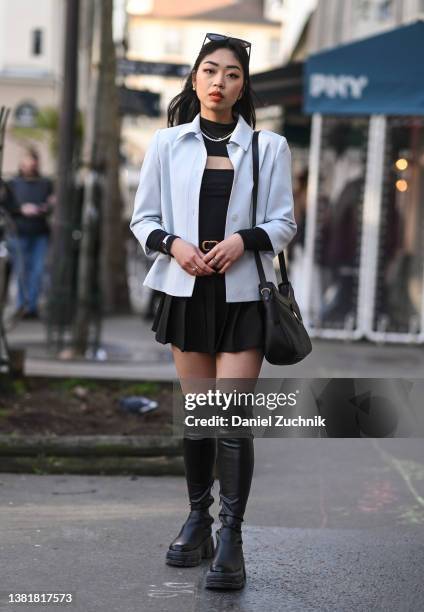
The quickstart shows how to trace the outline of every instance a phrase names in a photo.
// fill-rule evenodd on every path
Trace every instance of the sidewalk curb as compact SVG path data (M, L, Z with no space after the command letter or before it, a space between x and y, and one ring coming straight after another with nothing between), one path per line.
M182 454L182 440L171 436L112 436L106 435L90 436L27 435L29 436L0 434L0 472L39 473L64 474L66 473L111 475L115 474L160 475L184 475L184 468Z

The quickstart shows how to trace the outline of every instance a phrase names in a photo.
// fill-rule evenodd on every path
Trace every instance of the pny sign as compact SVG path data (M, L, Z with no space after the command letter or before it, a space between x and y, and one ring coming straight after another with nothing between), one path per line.
M310 77L310 85L309 92L311 97L317 98L323 95L333 99L338 98L347 99L352 98L361 100L364 88L368 85L368 78L362 75L357 77L350 75L341 75L314 73Z

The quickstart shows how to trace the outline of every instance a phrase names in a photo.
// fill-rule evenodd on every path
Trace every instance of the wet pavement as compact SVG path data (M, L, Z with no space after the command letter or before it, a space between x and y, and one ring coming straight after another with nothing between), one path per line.
M65 361L57 359L46 346L46 326L40 321L23 320L7 334L11 347L26 349L25 371L28 375L43 376L61 376L111 378L134 380L172 380L177 378L170 347L157 342L151 329L151 323L143 320L139 315L106 317L103 322L102 343L97 359ZM418 345L376 344L365 341L348 341L315 339L313 341L313 351L304 361L292 366L273 366L264 361L260 376L271 378L331 378L335 377L422 378L424 371L424 349Z
M286 611L350 611L419 612L424 609L423 569L424 565L424 446L421 439L255 439L255 471L243 531L247 578L246 588L236 593L204 590L204 577L210 561L194 568L168 567L163 560L169 543L174 538L187 514L185 480L181 477L102 477L23 475L0 474L0 516L2 572L2 596L0 610L37 610L41 606L20 604L13 607L4 603L7 592L72 592L75 602L64 606L42 606L50 610L150 612L209 611L277 612ZM217 481L212 492L216 499L211 512L217 518L219 485Z

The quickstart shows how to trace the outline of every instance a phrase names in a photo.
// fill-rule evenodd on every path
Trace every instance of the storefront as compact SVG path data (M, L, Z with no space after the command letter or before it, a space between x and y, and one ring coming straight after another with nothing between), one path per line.
M282 120L277 129L287 137L293 151L297 154L301 149L301 155L309 149L310 127L310 117L303 112L303 78L304 62L296 61L283 66L252 75L251 82L255 95L255 105L256 109L273 106L282 109ZM260 116L258 116L258 129L261 129Z
M304 112L312 115L304 246L296 255L303 261L292 281L311 335L332 338L366 338L376 341L419 343L424 341L424 86L422 63L424 47L424 21L418 21L391 31L309 56L304 69Z

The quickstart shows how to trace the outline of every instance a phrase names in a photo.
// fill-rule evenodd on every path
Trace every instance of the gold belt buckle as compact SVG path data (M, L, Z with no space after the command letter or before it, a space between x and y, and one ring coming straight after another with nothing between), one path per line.
M201 246L202 250L207 251L212 249L219 241L217 240L203 240L201 244ZM208 249L205 245L208 243L213 243L213 246L209 248Z

